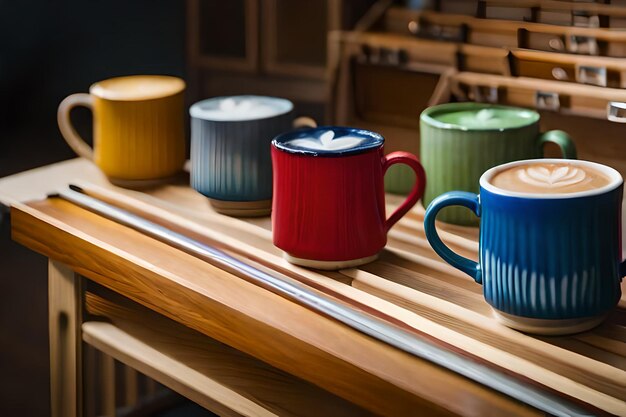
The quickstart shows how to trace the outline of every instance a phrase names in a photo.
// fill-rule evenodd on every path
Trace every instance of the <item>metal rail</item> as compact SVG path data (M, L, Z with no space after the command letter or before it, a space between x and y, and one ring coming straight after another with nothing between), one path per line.
M443 348L427 340L375 317L350 307L297 282L269 274L243 262L218 249L202 243L127 211L83 193L80 187L70 185L70 189L59 192L56 196L125 226L129 227L201 258L210 259L211 263L219 267L239 273L249 281L268 288L280 295L334 319L354 329L403 351L436 364L538 409L555 416L589 416L593 414L572 401L558 396L547 390L521 381L512 376L471 360L455 352Z

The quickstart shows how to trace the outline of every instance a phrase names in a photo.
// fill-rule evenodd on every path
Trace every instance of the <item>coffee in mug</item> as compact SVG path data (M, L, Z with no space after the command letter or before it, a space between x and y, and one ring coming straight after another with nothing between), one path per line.
M513 161L541 157L543 153L543 145L548 142L558 144L565 158L576 158L575 145L565 132L557 131L539 132L540 115L532 110L520 108L480 103L450 103L431 107L423 111L420 118L420 156L430 182L422 201L425 207L436 197L448 191L461 190L477 193L480 176L487 170L495 166ZM478 219L466 211L458 208L448 208L440 213L439 220L454 224L473 226L478 224Z
M611 181L606 175L590 167L578 166L564 162L558 163L535 163L518 165L497 173L491 180L491 184L500 189L517 192L547 194L566 194L592 190L606 186Z
M62 134L70 146L78 155L93 160L113 184L133 188L149 186L167 181L182 171L186 154L184 108L184 81L176 77L149 75L139 75L113 78L95 83L89 88L89 94L80 93L71 95L62 101L58 109L58 123ZM93 150L77 133L70 122L70 110L77 106L84 106L93 110L94 128Z
M272 155L274 178L274 189L272 218L273 240L275 245L284 251L285 258L291 263L321 269L337 269L357 266L374 260L385 245L388 230L405 214L410 210L422 195L426 180L422 167L415 156L406 152L394 152L385 156L383 150L384 139L379 133L348 127L327 126L313 129L304 129L279 135L272 142ZM408 165L415 172L417 179L410 194L388 219L385 214L384 174L390 166L401 163Z
M480 195L462 191L448 192L434 199L426 211L424 224L426 236L434 250L448 263L466 273L482 284L485 299L492 307L496 316L503 324L529 333L546 334L566 334L584 331L600 324L617 304L621 296L621 280L626 274L626 261L622 261L621 242L621 212L623 193L623 179L617 171L610 167L587 161L548 159L516 161L492 168L480 177ZM462 206L480 217L479 263L457 255L442 242L437 233L435 218L441 209L450 206Z
M268 215L271 210L272 186L272 169L270 153L270 141L280 133L291 130L294 123L293 108L293 103L286 99L271 97L247 95L243 96L217 97L198 102L191 106L190 113L192 119L191 130L191 186L207 197L215 210L226 215L247 217ZM304 124L315 125L311 119L301 118Z

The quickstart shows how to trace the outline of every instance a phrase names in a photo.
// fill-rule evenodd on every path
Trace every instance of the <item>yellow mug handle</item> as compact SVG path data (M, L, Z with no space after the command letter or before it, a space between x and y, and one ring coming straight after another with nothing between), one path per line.
M313 128L317 127L317 123L313 118L305 116L301 116L293 120L292 126L295 128L309 127Z
M70 118L70 113L73 108L77 106L85 106L93 111L93 98L90 94L82 93L77 93L66 97L60 104L58 108L57 117L58 125L62 135L70 147L80 156L93 161L93 149L81 138L72 125Z

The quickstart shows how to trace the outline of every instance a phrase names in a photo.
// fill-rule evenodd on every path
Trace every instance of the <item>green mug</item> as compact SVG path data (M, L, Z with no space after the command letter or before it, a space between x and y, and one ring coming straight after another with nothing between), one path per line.
M540 116L536 111L521 108L469 102L470 103L451 103L434 106L422 111L420 118L420 159L427 175L427 185L422 204L427 207L434 198L449 191L456 190L478 193L479 179L483 173L492 167L517 160L543 158L543 145L549 141L559 146L564 158L576 159L576 148L568 134L558 129L541 133L539 128ZM458 207L451 207L441 210L437 219L449 223L468 226L476 226L478 221L475 215L468 210Z

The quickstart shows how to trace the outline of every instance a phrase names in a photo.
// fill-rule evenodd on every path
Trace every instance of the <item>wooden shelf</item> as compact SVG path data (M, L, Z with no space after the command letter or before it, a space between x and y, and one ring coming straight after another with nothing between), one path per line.
M105 299L93 294L86 294L86 309L90 314L107 318L112 322L88 321L82 325L84 341L117 360L135 369L204 407L221 416L365 416L369 413L311 384L296 378L234 349L163 317L147 309L129 302L122 304Z
M538 415L539 411L427 361L398 350L180 250L62 200L51 198L41 201L14 205L12 212L13 239L69 267L88 278L181 325L208 336L375 413L385 415L409 415L417 410L436 415ZM595 414L607 413L620 414L626 409L625 294L614 312L602 326L583 334L553 338L529 336L503 326L495 320L476 283L441 260L426 243L423 226L424 209L419 204L389 232L388 244L376 262L357 268L325 273L289 265L271 241L270 218L238 220L214 213L206 199L182 182L140 192L120 189L104 182L82 186L105 200L116 199L121 206L210 245L218 246L248 263L311 288L428 339L530 383L549 388L555 394L574 399ZM443 226L442 239L460 254L475 258L477 229ZM0 193L10 197L30 182L47 182L46 170L23 174L20 184L13 183L14 192L0 185ZM397 206L402 197L388 195L388 211ZM86 160L77 164L90 165Z
M447 14L428 11L419 11L398 7L392 7L387 11L382 22L384 29L390 32L414 36L444 39L451 36L458 40L477 45L511 48L526 48L553 52L620 57L626 57L626 32L602 28L594 28L552 25L540 23L478 18L459 14Z

